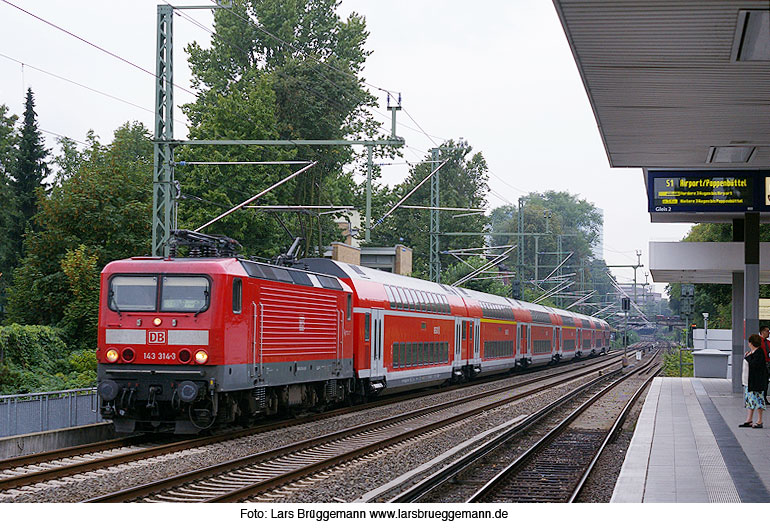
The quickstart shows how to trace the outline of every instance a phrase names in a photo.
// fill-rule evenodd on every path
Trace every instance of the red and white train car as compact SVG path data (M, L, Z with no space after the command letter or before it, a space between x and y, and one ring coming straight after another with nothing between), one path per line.
M174 429L178 433L196 432L216 424L229 423L292 408L318 408L329 404L464 379L606 351L609 347L609 327L601 320L566 311L324 259L303 259L291 267L272 266L238 258L162 258L139 257L109 263L102 272L98 346L98 373L102 415L113 420L118 431Z

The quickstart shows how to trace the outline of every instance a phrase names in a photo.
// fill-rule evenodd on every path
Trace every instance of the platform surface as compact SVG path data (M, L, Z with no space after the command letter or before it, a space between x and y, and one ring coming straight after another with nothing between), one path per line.
M765 412L764 429L737 428L746 418L742 394L733 394L730 379L684 378L655 378L647 395L611 501L622 503L712 503L770 502L770 426Z

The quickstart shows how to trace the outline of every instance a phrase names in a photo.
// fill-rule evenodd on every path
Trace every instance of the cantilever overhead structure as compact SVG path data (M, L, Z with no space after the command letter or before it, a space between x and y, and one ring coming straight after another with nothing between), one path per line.
M401 109L400 97L392 104L388 95L388 107L392 117L391 134L389 138L378 140L184 140L175 140L173 129L174 90L173 75L173 10L232 8L232 0L216 0L216 5L176 6L167 3L157 6L157 38L156 55L154 161L153 186L152 256L168 255L168 242L171 232L176 229L176 201L177 183L174 178L174 148L180 145L243 145L288 146L308 145L317 146L340 146L359 145L366 146L368 155L366 221L366 241L370 241L371 203L371 181L373 173L373 150L375 146L404 146L404 140L396 135L396 112Z
M645 184L650 173L647 169L720 170L768 169L770 160L770 5L764 0L553 0L588 96L611 167L637 167L645 169ZM650 207L651 221L672 222L733 222L733 242L743 247L742 269L738 272L725 260L721 264L733 283L733 321L743 322L747 335L758 328L758 290L760 279L759 223L770 222L770 204L757 195L765 190L757 183L749 195L760 206L726 207L714 215L715 207L677 211L667 207ZM739 391L743 340L740 332L733 332L733 391ZM681 254L680 269L686 271L687 259ZM770 180L766 174L758 175L768 187Z

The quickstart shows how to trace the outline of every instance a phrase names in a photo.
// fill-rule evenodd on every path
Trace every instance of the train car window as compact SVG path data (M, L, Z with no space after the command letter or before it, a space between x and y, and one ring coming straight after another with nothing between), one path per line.
M409 306L411 310L416 311L419 309L419 304L416 291L415 291L411 289L406 289L407 293L409 297L410 302L410 306Z
M242 307L242 279L238 277L233 279L233 284L232 307L233 313L241 313Z
M155 311L157 303L157 290L158 278L155 276L126 276L113 276L110 281L108 296L108 305L111 310L130 311Z
M323 275L318 275L317 277L322 286L326 288L337 290L341 290L343 289L339 282L337 278L327 276Z
M401 294L400 288L398 287L392 287L393 292L396 299L396 305L398 309L403 309L404 307L404 300Z
M347 303L346 314L346 318L348 321L351 320L352 316L352 298L351 294L347 294Z
M250 277L265 278L264 274L260 266L256 263L251 261L241 260L241 264L246 272Z
M399 365L403 368L406 364L406 343L400 343L400 358Z
M388 285L384 285L385 290L390 306L391 309L395 309L396 307L395 301L393 296L393 292L391 291L391 287Z
M288 270L291 277L294 283L297 284L307 286L312 286L313 284L307 274L303 272L294 270Z
M370 335L371 315L368 313L365 314L364 331L364 337L365 341L369 341L370 339Z
M422 366L423 365L425 364L425 355L426 357L425 343L421 342L418 345L418 351L419 349L418 356L418 365Z
M425 311L427 310L426 301L423 292L419 290L415 290L415 294L417 298L418 304L418 309L421 311Z
M432 310L437 313L439 313L443 311L442 307L441 306L439 295L434 293L431 293Z
M460 337L464 340L466 339L467 331L467 322L463 321L461 324L462 328L462 337Z
M161 285L161 311L186 312L193 312L197 313L207 310L210 300L210 286L208 278L200 276L164 276Z
M406 356L407 358L406 365L409 366L413 366L415 361L414 358L416 354L416 347L414 343L408 343L407 346L407 352Z
M395 343L393 344L392 353L392 360L393 368L398 368L399 366L398 359L398 355L399 343Z

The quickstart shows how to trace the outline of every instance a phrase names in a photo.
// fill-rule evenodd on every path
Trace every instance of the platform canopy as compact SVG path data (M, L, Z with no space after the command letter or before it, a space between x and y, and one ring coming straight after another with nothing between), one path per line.
M553 0L589 98L611 167L671 168L757 168L770 166L770 6L766 0Z
M734 272L742 273L744 269L744 246L742 242L649 242L649 259L650 271L654 281L661 283L731 284ZM761 284L770 284L770 243L760 243L760 268L759 275Z

